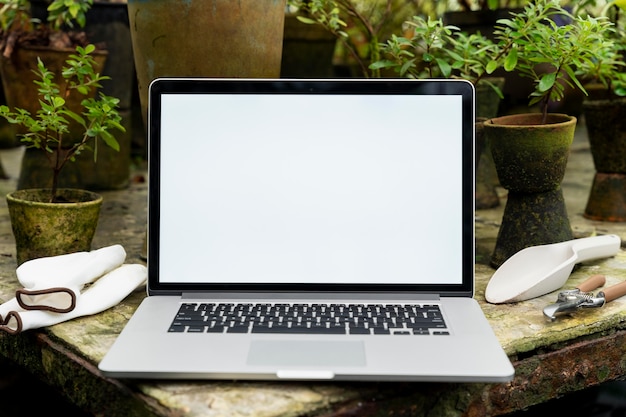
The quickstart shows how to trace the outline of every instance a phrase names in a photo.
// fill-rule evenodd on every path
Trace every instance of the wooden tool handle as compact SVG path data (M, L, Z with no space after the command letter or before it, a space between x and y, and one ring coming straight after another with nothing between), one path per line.
M626 294L626 280L620 283L607 288L598 294L605 297L605 302L609 302L618 298Z
M606 280L604 275L597 274L591 276L585 281L576 287L582 292L589 292L605 284Z

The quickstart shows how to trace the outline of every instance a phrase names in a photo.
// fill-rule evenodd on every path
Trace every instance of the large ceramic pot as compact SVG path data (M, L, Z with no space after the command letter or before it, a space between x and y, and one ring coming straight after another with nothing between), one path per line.
M276 78L280 76L286 0L128 0L128 10L140 99L144 119L146 123L148 91L150 82L157 77L174 76Z
M596 171L587 204L583 216L592 220L620 222L626 221L626 99L619 98L609 99L586 100L582 103L590 147Z
M101 196L93 192L74 189L58 189L58 193L67 203L49 203L50 189L15 190L6 196L16 247L17 264L19 265L28 260L37 258L91 250L91 243L97 227L101 205L103 200Z
M484 132L490 144L500 183L508 192L506 204L494 251L491 258L491 265L496 268L518 251L527 247L564 241L574 239L563 197L561 186L577 121L575 117L563 114L549 114L546 123L542 123L542 114L518 114L487 120L484 125Z

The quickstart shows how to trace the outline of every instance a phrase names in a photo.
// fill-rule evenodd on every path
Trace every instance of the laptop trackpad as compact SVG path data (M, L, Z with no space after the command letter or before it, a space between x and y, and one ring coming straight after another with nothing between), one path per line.
M251 365L272 366L314 366L318 367L325 366L335 366L339 367L352 366L365 366L365 355L363 343L359 341L276 341L257 340L251 342L247 363Z

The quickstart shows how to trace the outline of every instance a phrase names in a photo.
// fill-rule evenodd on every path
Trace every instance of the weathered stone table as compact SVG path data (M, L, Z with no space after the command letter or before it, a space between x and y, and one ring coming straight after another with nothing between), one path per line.
M15 336L0 334L0 354L20 364L49 384L58 388L75 404L95 414L107 416L188 416L192 417L233 416L322 416L415 415L464 416L499 415L525 408L561 395L603 382L626 377L626 296L598 309L582 311L550 323L543 318L542 308L556 300L556 293L516 304L491 305L484 302L484 289L494 270L487 265L489 254L494 245L504 204L497 208L477 212L476 221L477 238L476 294L502 345L516 367L515 380L505 384L360 383L300 383L216 381L130 381L103 378L96 367L144 295L143 290L135 292L119 305L103 313ZM126 248L129 263L139 262L145 233L147 184L140 181L145 173L138 171L130 187L125 190L104 192L102 219L94 243L94 248L119 243ZM586 141L583 136L574 144L563 188L571 222L577 237L609 233L617 234L626 241L626 224L593 222L582 217L594 172ZM0 198L0 300L9 299L17 287L13 241L5 201ZM616 257L587 263L576 268L566 285L573 288L592 274L605 273L608 286L626 279L626 251L621 251ZM0 191L5 192L11 188L12 182L8 180Z

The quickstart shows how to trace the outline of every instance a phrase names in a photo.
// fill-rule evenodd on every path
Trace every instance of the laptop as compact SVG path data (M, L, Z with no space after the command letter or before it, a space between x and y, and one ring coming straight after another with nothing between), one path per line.
M98 366L106 376L121 378L277 380L310 380L503 382L511 380L515 371L474 297L474 90L471 84L460 80L358 79L234 79L166 78L153 80L149 89L149 124L148 280L147 295Z

